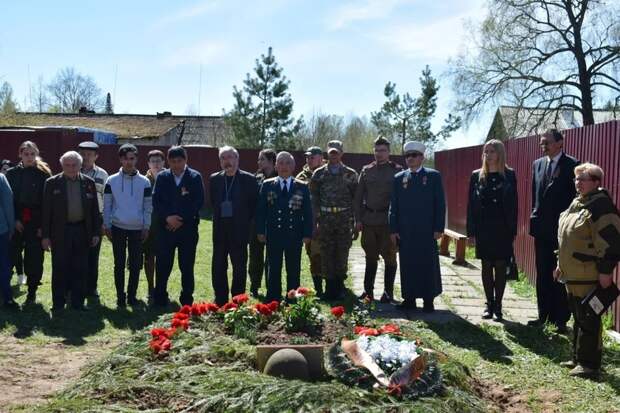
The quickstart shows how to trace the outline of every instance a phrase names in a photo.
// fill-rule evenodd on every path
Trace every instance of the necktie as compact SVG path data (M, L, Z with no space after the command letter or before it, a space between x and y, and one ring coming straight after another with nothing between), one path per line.
M287 181L283 181L282 191L281 191L284 196L287 196L288 194L288 192Z
M549 185L551 181L552 174L553 168L553 160L550 160L547 165L547 167L545 173L545 187Z

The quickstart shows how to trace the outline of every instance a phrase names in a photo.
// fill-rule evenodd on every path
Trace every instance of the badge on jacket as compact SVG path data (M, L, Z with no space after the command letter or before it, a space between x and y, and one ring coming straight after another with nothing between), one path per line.
M189 193L189 192L186 187L181 187L181 195L184 196L188 195Z
M426 185L427 183L427 176L424 176L422 179L422 185Z

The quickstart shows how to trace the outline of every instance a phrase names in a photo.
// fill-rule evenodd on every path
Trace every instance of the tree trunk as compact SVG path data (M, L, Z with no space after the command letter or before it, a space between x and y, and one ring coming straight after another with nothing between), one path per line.
M569 19L573 25L574 35L574 49L573 51L577 64L579 76L579 81L581 97L581 109L583 121L583 125L585 126L594 124L591 78L588 72L588 68L583 48L582 39L582 21L577 21L569 4L567 11L568 11Z

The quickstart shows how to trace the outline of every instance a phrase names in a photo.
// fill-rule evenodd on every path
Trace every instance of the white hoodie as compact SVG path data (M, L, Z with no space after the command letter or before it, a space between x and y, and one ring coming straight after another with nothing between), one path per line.
M127 230L138 230L149 229L151 222L152 204L150 180L137 171L133 174L125 174L121 168L118 173L112 175L107 179L104 191L104 202L103 221L105 229L109 229L113 226Z

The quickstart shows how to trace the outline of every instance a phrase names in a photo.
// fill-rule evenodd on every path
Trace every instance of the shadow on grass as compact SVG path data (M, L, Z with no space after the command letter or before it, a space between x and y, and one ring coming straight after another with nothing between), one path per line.
M454 321L450 321L445 323L439 323L431 321L427 321L428 328L435 332L441 339L461 348L475 351L483 358L488 361L509 365L513 363L510 358L513 354L511 350L501 341L496 338L479 326L471 323L455 314Z
M152 309L145 306L136 307L131 310L111 308L97 305L91 306L89 311L83 312L67 309L56 316L52 317L48 309L39 303L22 307L22 311L0 312L0 330L11 326L15 328L14 336L19 339L29 338L37 331L51 337L59 337L63 339L63 344L77 346L86 344L85 338L96 334L105 328L105 319L116 328L134 331L139 330L150 324L161 314L169 309L160 310Z
M571 336L566 336L549 332L545 332L542 328L531 327L523 324L509 321L503 321L504 328L514 342L536 354L557 363L571 359Z

